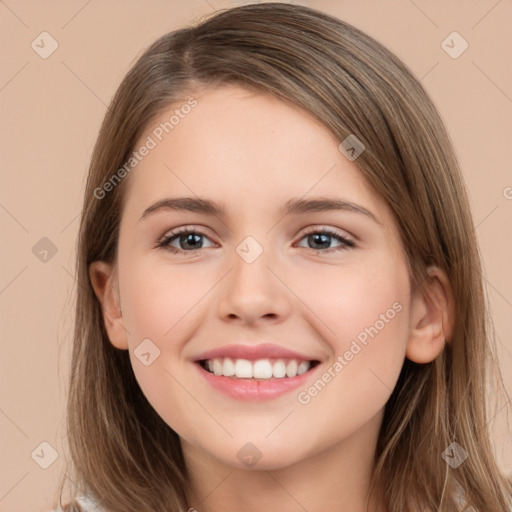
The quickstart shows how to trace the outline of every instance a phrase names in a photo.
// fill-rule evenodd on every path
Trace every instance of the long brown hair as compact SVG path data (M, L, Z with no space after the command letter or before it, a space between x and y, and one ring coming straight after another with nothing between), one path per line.
M98 199L98 191L128 161L138 139L160 112L207 87L235 84L272 95L305 109L321 121L341 142L352 133L367 147L355 162L371 186L386 200L396 220L410 267L412 289L418 293L429 284L427 267L434 264L445 271L451 282L455 306L453 337L434 362L417 365L406 358L396 386L387 404L376 450L372 487L390 512L436 511L449 512L460 510L454 491L458 488L477 512L506 512L510 506L512 484L502 475L493 455L488 429L493 413L487 410L486 390L504 391L496 359L495 344L483 287L480 257L467 197L459 166L443 123L422 85L399 59L379 43L351 25L309 7L269 2L219 11L195 26L164 34L147 49L124 78L106 114L93 153L86 188L77 247L77 294L73 352L71 360L67 420L70 460L58 492L60 503L68 478L74 485L71 498L89 491L109 511L140 512L187 509L186 494L188 479L178 435L162 420L147 401L133 374L128 353L112 347L103 324L101 308L90 281L88 270L93 260L115 262L121 209L128 176ZM454 440L470 454L466 461L454 470L440 456ZM79 508L74 499L64 510Z

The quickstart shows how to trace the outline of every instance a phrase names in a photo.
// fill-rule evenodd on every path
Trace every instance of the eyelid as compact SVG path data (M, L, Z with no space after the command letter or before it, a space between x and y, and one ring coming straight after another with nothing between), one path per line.
M201 226L197 225L183 225L185 226L180 226L176 228L166 230L165 234L161 238L162 240L167 238L173 236L184 233L193 232L204 235L209 237L206 232Z
M335 228L331 228L324 225L316 225L306 228L301 234L301 239L305 236L315 233L323 232L330 235L334 235L352 242L354 237L345 231ZM165 240L180 234L192 232L203 236L210 239L210 236L199 228L194 225L188 225L169 230L159 239L158 243L165 241Z
M353 236L343 230L336 228L328 227L324 225L314 225L308 227L304 230L296 243L298 243L310 234L324 234L329 237L337 239L341 245L325 249L317 249L302 247L310 250L326 254L338 252L356 247ZM202 229L192 225L183 226L167 231L164 236L159 239L155 248L160 249L167 249L170 253L179 254L190 253L191 255L198 252L202 249L206 249L209 247L203 247L193 250L184 250L171 246L170 242L180 238L178 237L183 234L195 234L206 238L215 244L209 235Z
M311 227L305 228L307 230L302 233L301 237L314 233L323 232L332 236L336 236L351 242L354 243L356 239L352 235L345 231L338 228L332 228L325 225L316 225Z
M187 226L182 226L166 231L164 235L159 238L157 242L157 248L167 241L173 238L177 237L182 234L191 233L197 234L206 238L207 238L213 242L212 237L202 228L195 225L185 225ZM185 251L188 252L194 252L192 251ZM178 248L177 251L181 251Z
M314 226L307 228L305 232L302 233L297 243L299 242L311 234L324 234L329 237L336 239L340 242L340 245L325 249L316 249L304 247L301 247L318 253L326 256L335 253L343 252L357 247L353 237L344 231L339 231L338 229L320 225L321 226Z
M346 231L339 228L332 228L325 225L315 225L304 228L305 230L302 234L302 236L324 230L350 240L352 241L356 238ZM210 236L205 232L201 226L197 225L185 225L173 229L167 230L161 238L163 240L171 236L192 231L210 238Z

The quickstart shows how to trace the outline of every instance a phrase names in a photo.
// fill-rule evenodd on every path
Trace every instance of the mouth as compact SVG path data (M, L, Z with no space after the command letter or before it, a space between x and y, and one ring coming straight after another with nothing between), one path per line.
M293 391L315 379L315 374L319 372L321 368L320 360L303 360L291 358L261 359L254 360L217 357L213 359L201 359L195 362L194 366L198 369L199 374L208 387L230 398L239 401L261 402L275 399L288 395Z
M289 394L300 387L306 386L309 381L313 381L323 366L321 359L315 359L313 354L301 353L280 345L268 343L257 344L239 343L215 348L197 355L193 361L199 376L206 385L208 390L213 390L233 399L245 401L265 401Z
M224 377L235 380L268 381L280 379L286 380L294 378L309 372L321 363L317 360L302 360L294 358L267 358L255 360L251 360L240 358L238 359L225 357L210 359L203 359L196 362L202 369L212 375L220 377Z

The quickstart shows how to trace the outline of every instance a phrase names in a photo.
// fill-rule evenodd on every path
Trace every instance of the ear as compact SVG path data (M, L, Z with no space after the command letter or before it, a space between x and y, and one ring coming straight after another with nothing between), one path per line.
M406 351L407 358L416 363L427 363L433 361L443 350L446 342L451 340L455 316L453 295L450 282L445 272L436 267L429 267L428 272L429 276L425 291L414 298L411 313L410 333Z
M101 305L103 315L104 323L109 339L113 346L120 349L128 349L128 343L127 334L120 306L116 272L112 264L109 264L102 261L95 261L89 265L89 273L92 285L96 295Z

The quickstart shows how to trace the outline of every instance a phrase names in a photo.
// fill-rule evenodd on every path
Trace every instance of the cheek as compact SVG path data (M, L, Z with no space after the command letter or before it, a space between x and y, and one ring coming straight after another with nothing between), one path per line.
M347 410L361 421L368 420L384 407L395 386L404 361L409 329L409 282L406 266L384 256L374 260L374 264L347 272L341 271L337 279L323 280L324 296L316 295L315 308L332 331L326 338L333 354L327 369L310 389L304 389L299 401L313 414L328 410L329 418L333 436L337 435L336 427L346 421ZM331 406L338 403L338 407Z
M351 410L358 410L364 405L369 413L378 410L388 399L395 385L404 361L409 330L409 281L405 265L399 265L397 261L384 256L374 260L373 264L358 267L331 269L315 275L315 287L307 286L306 280L298 285L305 303L311 311L310 324L313 320L325 342L330 357L327 374L314 390L304 390L303 403L317 401L315 406L326 407L328 403L343 403ZM332 415L344 414L333 410Z
M370 262L344 267L328 266L322 269L314 269L314 279L308 276L308 272L297 273L294 284L294 291L304 302L311 314L311 320L316 317L315 325L320 326L322 334L332 347L338 351L345 351L359 334L363 343L369 329L375 335L375 327L380 334L386 332L393 337L404 338L407 332L408 318L407 314L409 286L407 268L383 253L380 257L376 257Z
M401 266L392 258L384 253L368 262L350 266L320 265L316 263L309 269L309 265L297 272L292 269L290 274L283 269L285 281L293 283L293 292L300 300L295 302L296 311L290 311L291 316L300 316L316 329L319 341L325 343L327 352L333 356L343 354L352 347L355 339L362 348L366 357L374 356L388 362L396 352L404 353L407 334L407 307L408 279L405 266ZM144 339L149 338L167 353L178 354L187 340L182 333L194 331L198 313L214 306L210 301L215 300L216 294L207 295L219 278L211 267L191 272L191 266L180 269L163 261L149 266L128 257L119 271L124 271L121 276L123 301L122 306L126 327L130 335L130 345L132 349ZM168 343L172 338L177 342Z
M181 272L175 267L159 264L147 266L127 261L123 284L122 294L123 300L123 316L133 344L139 343L141 338L148 338L163 341L172 337L175 331L187 322L187 315L208 289L208 283L196 278L189 272Z
M176 421L175 410L190 407L190 395L184 390L190 388L187 383L184 389L179 383L184 383L188 377L183 376L189 371L188 362L184 361L183 350L198 325L198 316L204 314L205 296L214 285L217 278L208 268L201 271L192 271L192 266L182 269L167 262L156 262L152 261L148 264L133 257L127 257L119 264L123 316L128 333L130 357L135 376L146 397L157 411L165 418L171 418ZM159 355L147 367L139 360L137 354L148 352ZM138 348L147 339L151 340L151 344L146 343L144 351Z
M158 414L173 428L186 431L187 418L175 412L190 409L191 400L190 395L186 390L193 388L187 383L186 368L181 360L182 350L188 339L184 334L194 317L194 308L206 292L208 284L187 272L179 272L178 267L152 262L151 266L127 257L120 268L120 281L123 285L121 293L124 300L122 304L123 316L129 336L129 349L131 362L134 374L143 393ZM155 353L159 355L148 365L143 364L137 354L142 352L138 348L142 341L148 339L152 342L144 352L149 352L152 360Z
M393 348L405 350L405 340L408 326L405 305L406 293L396 276L388 274L385 276L363 279L352 276L346 279L344 290L337 300L333 300L329 306L329 314L335 326L336 335L333 344L339 352L349 350L355 340L362 347L368 348L371 344L374 350L381 352L385 349ZM392 347L388 347L388 343L392 343Z

